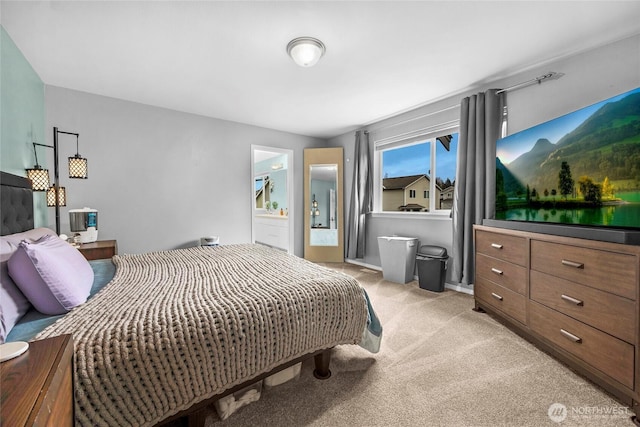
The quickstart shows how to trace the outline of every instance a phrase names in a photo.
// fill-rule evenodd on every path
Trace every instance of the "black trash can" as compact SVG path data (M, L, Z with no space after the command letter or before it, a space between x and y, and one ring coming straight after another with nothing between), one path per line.
M422 245L417 252L416 261L418 271L419 287L430 291L439 292L444 291L444 287L446 272L446 262L448 258L446 249L442 247L430 245Z

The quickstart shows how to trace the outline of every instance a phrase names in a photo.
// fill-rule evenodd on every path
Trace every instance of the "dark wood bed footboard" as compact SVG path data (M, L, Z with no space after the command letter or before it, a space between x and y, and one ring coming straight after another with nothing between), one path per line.
M203 427L208 413L207 408L220 399L245 388L276 373L296 364L304 361L313 357L315 365L313 373L315 377L322 380L327 379L331 376L331 372L329 368L331 357L331 348L327 349L321 350L308 354L285 363L271 370L252 379L205 400L195 404L188 409L181 411L159 423L156 427L167 426L178 419L187 418L189 427Z

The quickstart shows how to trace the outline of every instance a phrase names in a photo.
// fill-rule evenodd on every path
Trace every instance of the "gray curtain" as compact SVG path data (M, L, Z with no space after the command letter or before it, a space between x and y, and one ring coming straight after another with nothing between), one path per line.
M357 131L355 135L354 171L352 183L352 188L349 213L345 254L346 258L351 259L364 258L365 252L366 220L366 215L372 211L372 192L371 167L369 145L369 132Z
M460 127L453 211L452 280L464 284L472 284L474 279L473 234L473 224L481 224L483 218L493 218L495 211L495 169L496 141L499 137L502 128L506 129L504 111L505 113L506 96L505 92L499 93L497 89L492 90L465 98L461 101Z

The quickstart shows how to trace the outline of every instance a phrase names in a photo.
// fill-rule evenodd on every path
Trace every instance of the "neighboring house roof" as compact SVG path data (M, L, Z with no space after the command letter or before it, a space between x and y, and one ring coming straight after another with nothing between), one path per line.
M424 177L429 183L430 179L427 175L424 174L420 175L415 175L399 177L389 178L383 178L383 190L402 190ZM437 183L436 188L441 191L443 191ZM453 185L450 187L453 188Z
M414 183L423 177L425 177L429 182L429 179L426 175L423 174L419 175L415 175L399 177L389 178L383 178L383 189L390 190L403 189Z
M428 208L419 204L406 204L408 205L403 205L399 207L399 210L406 211L420 211Z
M454 188L456 188L452 185L449 187L447 187L441 190L441 193L445 193L454 192Z

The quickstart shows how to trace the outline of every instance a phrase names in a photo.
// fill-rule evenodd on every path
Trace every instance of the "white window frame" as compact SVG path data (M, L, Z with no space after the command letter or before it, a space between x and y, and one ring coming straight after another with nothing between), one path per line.
M430 161L429 170L436 170L436 138L441 136L455 133L459 133L459 119L448 122L409 133L374 141L374 153L373 166L374 170L373 197L373 217L398 218L417 218L450 219L451 209L435 209L436 202L435 198L429 198L429 212L391 212L382 210L382 152L390 149L410 146L423 143L430 142ZM436 194L435 187L436 183L436 179L430 177L429 194Z

